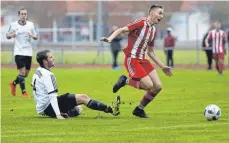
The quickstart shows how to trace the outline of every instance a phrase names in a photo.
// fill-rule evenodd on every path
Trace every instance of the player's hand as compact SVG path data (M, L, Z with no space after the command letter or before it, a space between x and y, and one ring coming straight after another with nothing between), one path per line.
M207 48L209 48L209 44L207 42L206 47Z
M28 31L28 33L29 37L33 38L33 35L31 31Z
M68 114L66 113L61 113L61 116L65 118L69 118Z
M171 77L172 75L172 70L171 72L172 69L170 67L166 66L165 65L162 69L162 70L167 76Z
M57 120L58 119L62 119L60 120L66 119L61 115L56 115Z
M12 34L11 37L14 38L16 37L16 31L14 31L10 34Z
M110 39L106 37L103 37L99 40L102 41L110 43L112 41Z

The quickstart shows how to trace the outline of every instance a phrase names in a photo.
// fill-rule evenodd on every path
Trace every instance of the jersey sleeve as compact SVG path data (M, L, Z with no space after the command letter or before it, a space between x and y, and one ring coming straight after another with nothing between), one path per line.
M38 35L36 28L33 23L32 26L32 32L34 35Z
M227 36L225 31L223 34L223 43L224 45L227 41Z
M132 23L127 24L127 26L129 30L130 31L134 30L139 27L143 24L145 23L140 19L137 19L131 22Z
M56 115L60 115L60 111L57 98L57 94L55 93L51 93L50 95L49 93L50 102L53 109Z
M59 92L58 91L58 89L55 76L52 74L48 75L47 75L43 77L45 87L46 87L48 94L55 93Z
M6 35L7 35L13 32L13 28L11 23L9 26L9 28Z
M212 40L212 33L213 32L209 31L207 37L205 37L209 40Z
M229 42L229 29L226 35L227 39L227 42Z

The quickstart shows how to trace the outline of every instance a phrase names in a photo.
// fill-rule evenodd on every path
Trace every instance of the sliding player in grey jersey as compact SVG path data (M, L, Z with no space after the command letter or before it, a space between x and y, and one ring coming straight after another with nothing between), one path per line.
M79 111L75 108L78 105L83 104L89 108L95 110L103 111L106 113L110 113L114 115L115 116L119 115L119 111L118 104L114 104L117 105L112 107L90 98L88 95L84 94L73 94L67 93L60 96L57 96L58 88L55 76L54 75L50 70L54 65L54 58L52 54L49 50L45 50L37 53L36 59L40 66L36 70L33 76L32 82L34 99L35 100L36 108L37 112L40 114L46 115L52 118L62 119L66 119L61 115L65 114L69 117L74 117L79 115Z

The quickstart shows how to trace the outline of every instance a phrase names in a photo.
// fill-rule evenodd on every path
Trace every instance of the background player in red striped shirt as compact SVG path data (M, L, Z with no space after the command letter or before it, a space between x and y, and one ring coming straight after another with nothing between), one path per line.
M163 6L157 5L152 5L149 10L149 15L140 19L135 20L126 26L118 29L108 38L104 37L101 38L101 41L110 42L117 36L122 33L129 32L128 37L128 46L124 49L125 57L124 63L125 67L129 74L129 79L123 74L115 84L113 88L113 92L116 93L122 86L129 85L133 87L138 89L142 89L147 91L140 102L138 106L133 110L133 115L143 118L148 118L144 110L148 103L150 103L161 90L162 86L160 79L153 65L146 58L145 56L146 50L148 55L163 71L168 77L172 75L171 69L163 64L157 57L154 52L154 42L155 34L156 28L155 30L154 24L158 24L163 18L164 10Z
M218 21L217 20L214 24L215 29L214 29L209 32L207 37L205 41L206 47L207 48L209 47L209 43L207 42L211 41L212 46L213 58L214 59L216 63L216 67L219 73L219 75L222 75L224 63L224 54L225 50L226 36L226 31L225 33L222 29L221 31L221 23Z

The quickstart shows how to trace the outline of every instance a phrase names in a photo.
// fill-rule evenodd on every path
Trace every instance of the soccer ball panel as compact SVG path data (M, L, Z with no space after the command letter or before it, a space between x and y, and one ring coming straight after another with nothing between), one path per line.
M204 111L204 115L206 119L210 121L214 120L218 120L218 118L219 118L221 114L221 110L220 109L217 105L211 104L207 106Z

